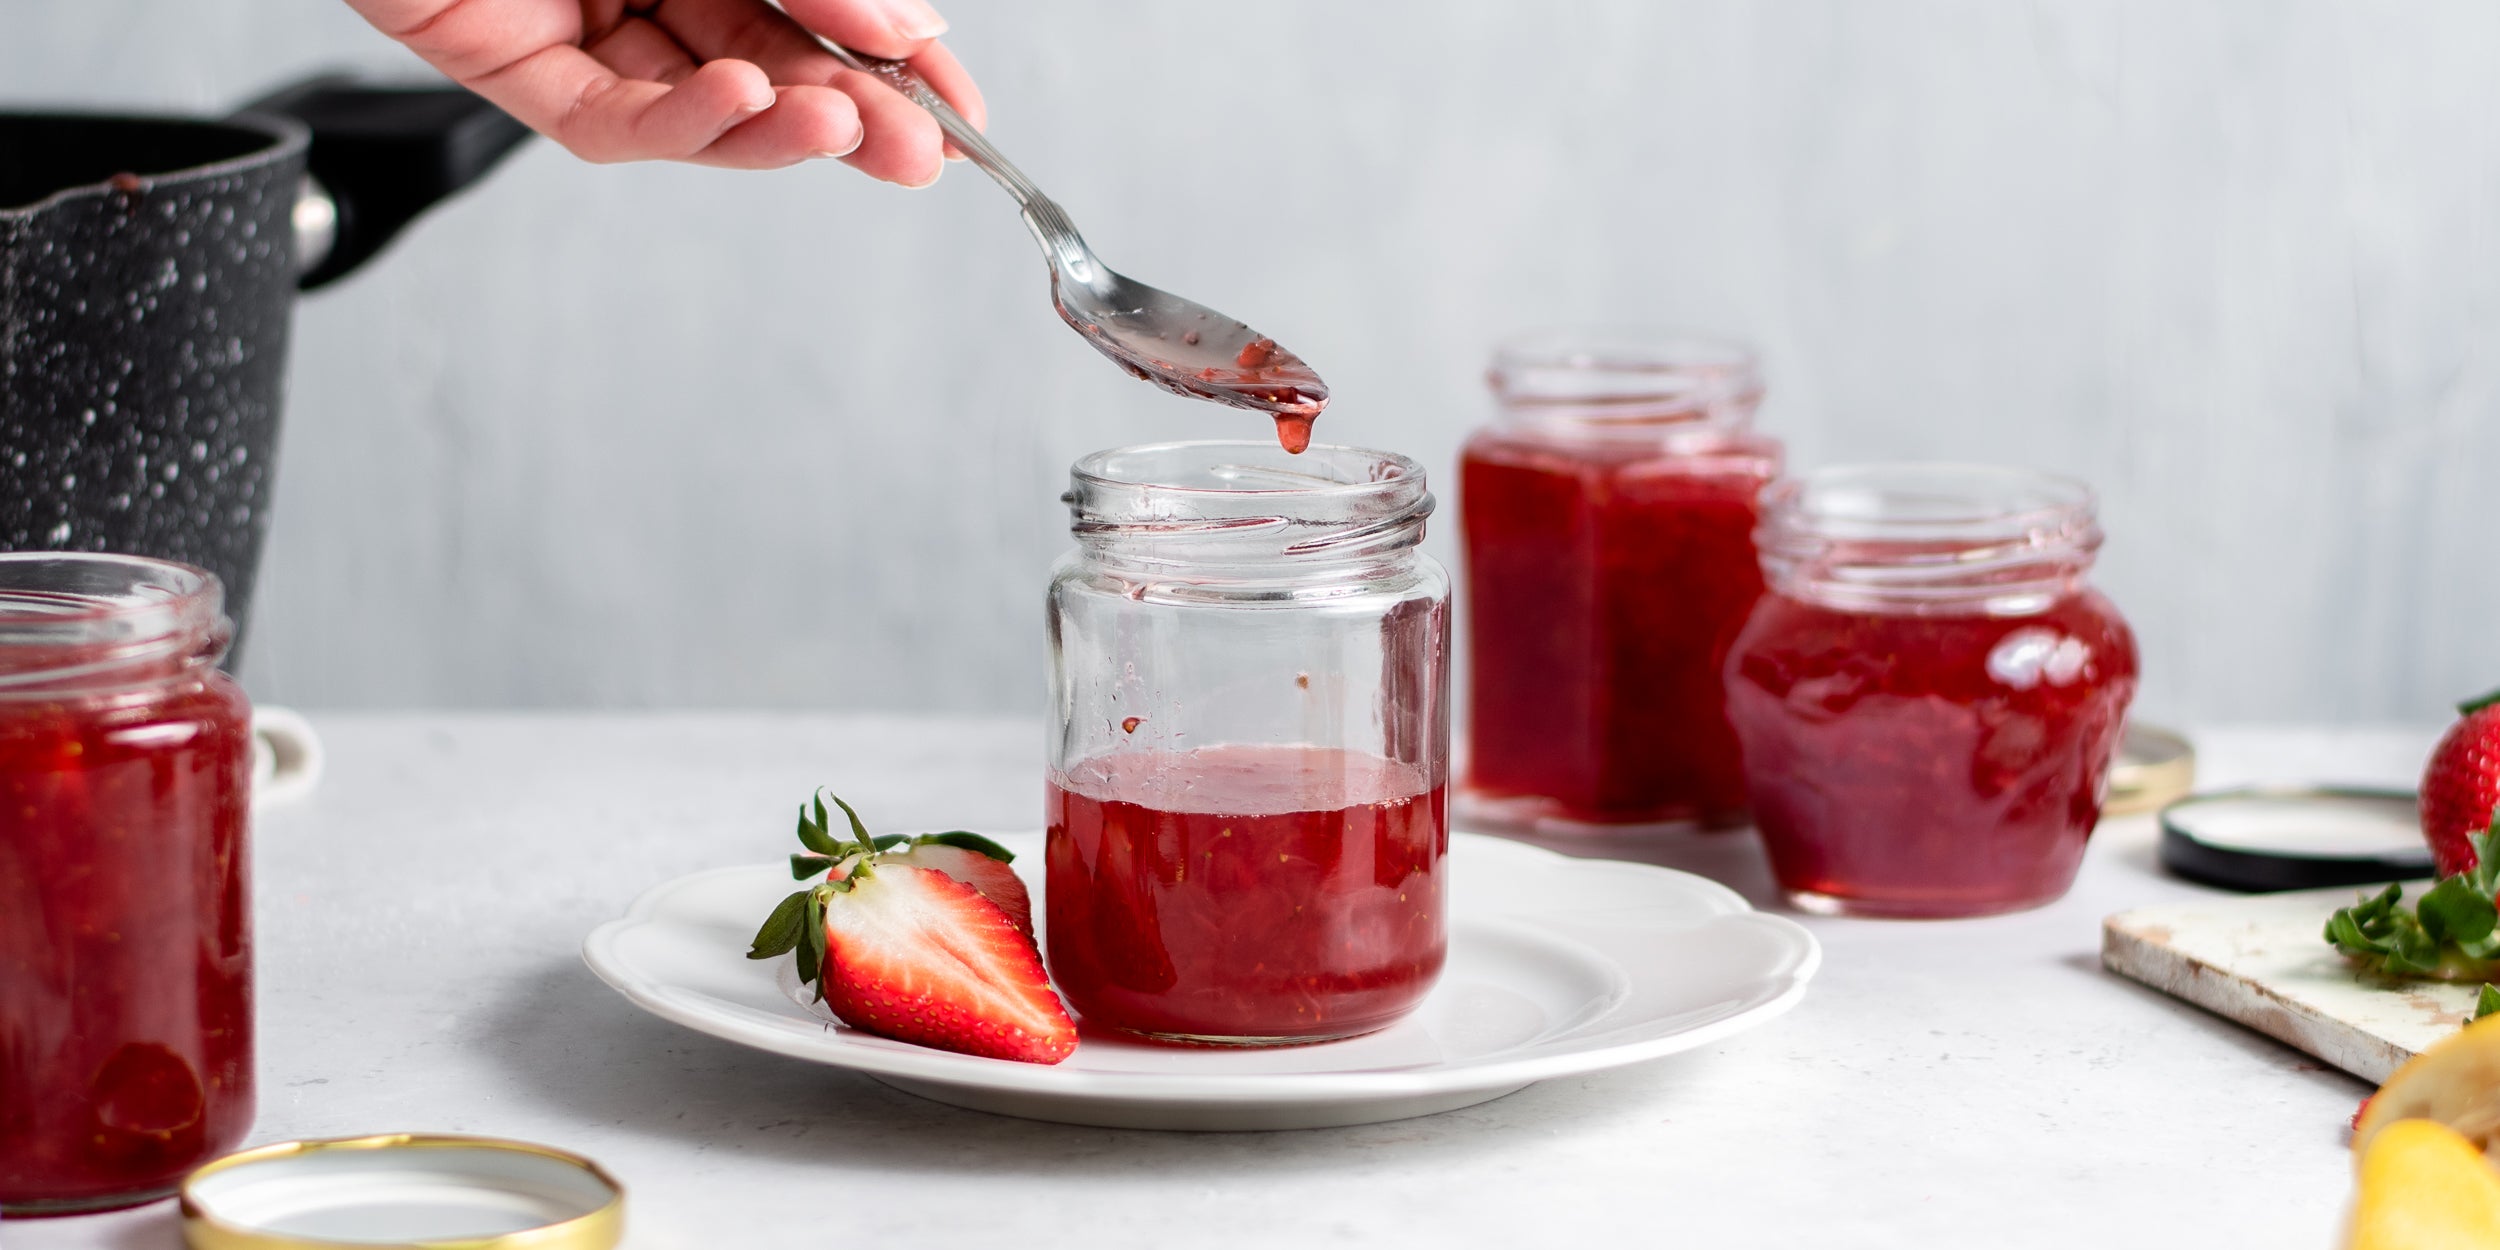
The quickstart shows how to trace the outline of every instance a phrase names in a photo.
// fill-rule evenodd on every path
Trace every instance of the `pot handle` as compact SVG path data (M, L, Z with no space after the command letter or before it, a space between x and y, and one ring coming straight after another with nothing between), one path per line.
M296 211L299 252L305 257L298 287L311 291L346 275L372 256L422 211L477 181L532 132L483 98L457 86L396 87L361 84L344 75L326 75L285 87L244 107L241 112L283 115L308 125L311 133L306 194Z

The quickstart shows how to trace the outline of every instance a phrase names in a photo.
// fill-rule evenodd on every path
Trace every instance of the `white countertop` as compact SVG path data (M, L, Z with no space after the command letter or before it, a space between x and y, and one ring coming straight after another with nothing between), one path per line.
M780 858L795 802L818 783L836 785L877 826L1035 827L1040 733L1025 721L867 717L398 714L315 716L329 751L330 775L313 797L263 813L257 837L262 1060L257 1141L415 1129L518 1136L589 1153L626 1181L636 1250L761 1246L860 1247L1767 1244L1891 1246L2330 1245L2346 1195L2345 1123L2368 1087L2277 1043L2100 970L2097 926L2107 912L2207 893L2155 874L2149 817L2106 823L2067 899L2025 915L1954 923L1802 919L1826 944L1825 967L1793 1014L1728 1042L1609 1074L1546 1083L1474 1109L1362 1128L1279 1133L1167 1134L1021 1122L929 1103L849 1074L739 1048L641 1014L591 976L577 955L581 936L649 886L703 867ZM2210 729L2196 734L2206 784L2316 779L2409 785L2436 730ZM181 1245L168 1202L130 1213L0 1226L6 1250L168 1250ZM1768 873L1750 836L1678 839L1657 860L1720 877L1769 907Z

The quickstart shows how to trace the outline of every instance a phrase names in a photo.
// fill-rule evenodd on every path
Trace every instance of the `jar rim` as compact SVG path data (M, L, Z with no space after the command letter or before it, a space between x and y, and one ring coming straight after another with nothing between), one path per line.
M1554 327L1513 337L1496 346L1486 380L1497 399L1507 405L1562 410L1586 422L1609 416L1653 421L1670 414L1684 420L1748 421L1763 392L1757 352L1741 341L1702 333L1622 327Z
M1765 490L1762 499L1766 527L1810 532L1821 537L1876 541L2000 540L2094 523L2098 497L2089 485L2072 477L2027 468L1960 462L1886 462L1828 467L1781 479Z
M1251 561L1282 557L1364 558L1412 547L1434 505L1421 464L1403 454L1334 444L1315 445L1295 455L1266 440L1188 440L1105 449L1081 458L1071 469L1072 487L1062 498L1071 510L1071 530L1081 543L1096 550L1123 548L1132 557L1160 562Z
M1335 496L1397 493L1403 483L1421 484L1425 474L1419 463L1401 454L1334 444L1313 444L1301 453L1289 453L1269 440L1176 440L1104 449L1080 458L1071 468L1071 476L1080 484L1115 489L1142 488L1181 498L1203 497L1211 501L1255 497L1269 500L1279 496ZM1265 476L1270 485L1208 484L1163 480L1120 472L1118 467L1130 461L1146 461L1163 456L1193 472L1211 475L1236 474L1244 484ZM1349 470L1363 463L1371 466L1361 478L1307 471L1304 466Z
M188 564L130 554L43 552L0 553L0 691L37 685L53 688L67 681L102 678L136 664L194 655L212 659L221 654L232 629L223 612L223 586L213 574Z
M1763 491L1757 544L1767 583L1783 594L1842 608L1877 611L1984 611L1996 615L2040 611L2077 587L2102 542L2095 493L2078 479L2031 469L1954 462L1897 462L1831 467L1784 479Z

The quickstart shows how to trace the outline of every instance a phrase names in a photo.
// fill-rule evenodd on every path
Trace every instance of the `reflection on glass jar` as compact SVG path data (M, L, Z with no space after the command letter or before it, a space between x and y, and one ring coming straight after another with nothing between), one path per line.
M2084 580L2101 539L2091 492L2079 482L2017 470L1949 464L1838 468L1779 483L1766 493L1760 546L1769 586L1728 658L1729 714L1741 739L1755 817L1784 891L1805 910L1913 917L1977 915L2040 906L2070 886L2098 813L2107 772L2138 673L2134 639L2114 606Z
M1049 969L1070 1004L1087 1023L1167 1040L1244 1044L1318 1041L1376 1030L1414 1008L1445 962L1448 590L1441 568L1415 550L1432 505L1420 467L1402 456L1324 445L1293 457L1266 443L1157 444L1099 453L1076 464L1068 500L1078 547L1058 568L1048 596L1054 725L1048 756L1046 922Z
M1501 407L1499 419L1469 439L1461 459L1470 676L1465 798L1470 817L1520 827L1677 823L1724 826L1742 823L1745 794L1736 741L1723 713L1722 669L1727 647L1763 587L1753 543L1758 493L1780 469L1780 444L1749 428L1762 392L1750 353L1728 344L1617 335L1557 334L1519 341L1498 352L1489 380Z
M239 1143L252 1116L252 1025L247 856L250 712L239 688L214 667L229 638L216 579L189 567L117 556L0 555L0 1208L13 1214L104 1209L167 1194L189 1169Z

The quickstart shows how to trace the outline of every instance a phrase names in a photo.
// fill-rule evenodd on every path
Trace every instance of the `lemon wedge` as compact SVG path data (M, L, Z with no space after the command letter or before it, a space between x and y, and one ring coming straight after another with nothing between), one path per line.
M2500 1176L2471 1141L2457 1131L2429 1120L2409 1119L2391 1122L2375 1135L2360 1160L2358 1186L2346 1243L2347 1250L2487 1250L2500 1244Z
M2422 1052L2391 1075L2365 1107L2355 1125L2352 1146L2357 1158L2364 1159L2376 1136L2398 1122L2415 1119L2434 1121L2451 1129L2488 1156L2500 1142L2500 1015L2473 1022Z

